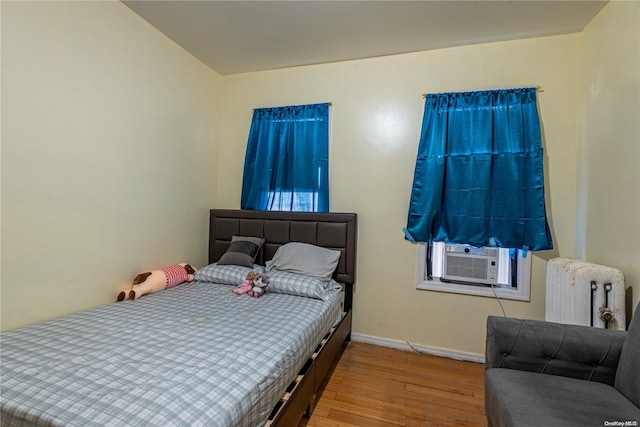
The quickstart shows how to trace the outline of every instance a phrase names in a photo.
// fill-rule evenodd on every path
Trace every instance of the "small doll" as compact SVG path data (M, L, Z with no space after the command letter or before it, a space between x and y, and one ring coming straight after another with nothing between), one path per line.
M257 273L253 271L249 271L251 272L248 272L245 280L243 283L239 284L237 288L232 291L233 293L237 295L241 295L247 293L252 290L255 277L256 277Z
M253 280L253 285L251 289L246 293L250 296L257 298L261 296L269 291L268 281L269 277L264 274L260 273L256 273L256 274Z

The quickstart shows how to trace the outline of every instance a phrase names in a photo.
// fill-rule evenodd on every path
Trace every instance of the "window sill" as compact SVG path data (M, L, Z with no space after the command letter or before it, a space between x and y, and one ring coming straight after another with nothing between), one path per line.
M442 282L438 280L427 280L417 284L416 289L470 295L495 298L494 292L490 287L449 283ZM530 300L529 293L522 289L512 289L496 287L494 289L498 297L502 299L526 301Z
M426 270L427 246L424 244L417 244L417 280L416 289L478 296L496 298L491 287L468 285L442 282L438 279L434 280L427 280L421 279L427 277ZM517 288L505 288L495 287L495 292L499 298L509 300L530 301L530 293L531 253L525 258L519 258L518 271Z

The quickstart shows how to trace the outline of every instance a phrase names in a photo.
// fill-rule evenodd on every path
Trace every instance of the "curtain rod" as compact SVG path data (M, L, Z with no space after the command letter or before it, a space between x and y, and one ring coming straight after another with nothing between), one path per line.
M332 106L332 102L316 102L318 103L308 104L304 104L290 105L274 106L270 107L266 107L252 108L252 111L255 111L257 109L270 108L280 108L294 106L312 105L315 104L321 104L325 103L329 105L330 106Z
M464 91L443 92L433 93L426 93L422 94L423 99L424 98L430 94L454 93L475 92L483 91L498 90L520 89L534 87L536 88L537 92L544 92L543 88L539 85L535 86L527 86L517 87L495 88L479 89Z

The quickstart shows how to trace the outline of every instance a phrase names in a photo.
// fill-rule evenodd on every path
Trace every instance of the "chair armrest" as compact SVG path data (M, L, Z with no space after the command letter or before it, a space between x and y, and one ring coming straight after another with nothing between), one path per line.
M576 325L569 325L550 322L489 316L487 320L487 335L485 353L485 369L496 368L505 368L549 374L605 383L613 385L621 351L627 332Z

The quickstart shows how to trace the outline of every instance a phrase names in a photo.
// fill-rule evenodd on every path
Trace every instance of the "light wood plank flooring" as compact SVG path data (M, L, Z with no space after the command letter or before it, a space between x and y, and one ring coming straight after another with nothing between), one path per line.
M355 426L367 427L386 426L399 426L486 427L486 420L484 415L483 364L455 360L350 341L338 363L334 365L332 374L325 380L310 419L303 418L298 427Z

